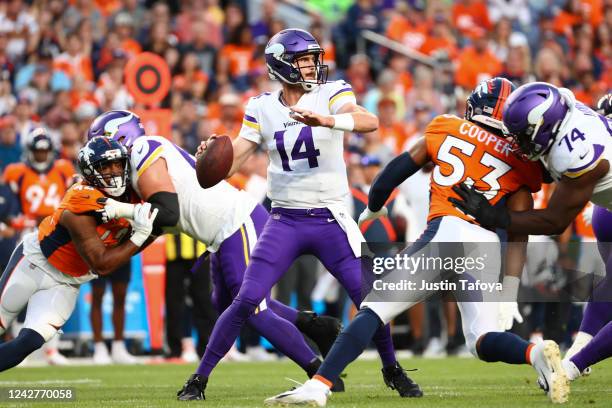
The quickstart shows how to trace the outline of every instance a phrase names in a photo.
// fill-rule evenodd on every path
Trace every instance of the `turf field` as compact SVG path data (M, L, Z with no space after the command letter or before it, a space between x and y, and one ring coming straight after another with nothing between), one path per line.
M285 377L303 381L305 376L289 361L270 363L224 363L220 365L209 382L205 401L186 403L175 402L174 395L195 366L178 365L104 366L19 368L0 374L0 388L4 389L18 385L34 388L75 387L77 401L60 403L35 402L31 403L0 401L0 406L33 407L61 406L76 407L160 407L183 406L232 407L260 407L265 398L290 388L292 384ZM347 393L333 395L327 406L334 407L507 407L551 407L549 402L535 384L534 371L529 367L498 364L485 364L474 359L447 358L438 360L417 359L401 361L405 368L417 367L418 371L409 374L422 385L425 395L422 399L408 401L400 399L397 394L384 386L377 361L357 361L346 372ZM612 360L595 366L591 376L573 383L569 403L564 406L579 407L612 407Z

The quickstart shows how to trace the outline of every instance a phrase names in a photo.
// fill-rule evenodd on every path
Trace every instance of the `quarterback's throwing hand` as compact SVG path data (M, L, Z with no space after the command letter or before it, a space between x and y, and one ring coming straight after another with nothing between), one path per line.
M309 126L315 126L332 127L334 124L333 118L329 117L330 116L321 115L306 109L294 106L295 107L291 107L290 116L294 119Z

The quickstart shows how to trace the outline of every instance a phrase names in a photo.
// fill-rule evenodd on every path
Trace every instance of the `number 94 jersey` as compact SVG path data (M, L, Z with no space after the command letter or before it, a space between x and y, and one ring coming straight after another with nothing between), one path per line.
M540 190L542 182L542 170L540 164L522 159L513 152L513 144L504 138L493 134L471 122L452 115L442 115L435 118L424 131L428 155L435 165L431 178L431 196L428 220L442 216L455 216L471 222L473 219L457 209L448 201L448 197L458 197L451 189L457 183L464 182L469 185L475 185L492 204L502 203L506 196L525 186L534 193Z
M297 121L290 116L290 108L281 102L280 90L251 98L246 107L242 126L239 136L266 147L269 153L270 161L268 168L268 195L274 207L295 208L321 208L333 204L342 204L349 193L346 167L343 156L343 132L324 127L309 127ZM356 103L355 96L350 85L342 80L323 84L302 96L296 106L323 115L336 114L341 107L348 103Z

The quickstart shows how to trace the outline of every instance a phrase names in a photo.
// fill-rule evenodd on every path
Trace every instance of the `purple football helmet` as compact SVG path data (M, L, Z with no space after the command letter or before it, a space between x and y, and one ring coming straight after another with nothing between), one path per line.
M300 84L307 92L313 89L318 85L327 82L328 66L323 64L323 59L324 51L314 37L306 31L299 29L287 29L279 32L270 39L265 49L265 59L269 74L271 79L277 79L292 85ZM299 66L296 61L297 58L309 54L313 54L315 58L315 68L316 80L307 80L302 77Z
M104 136L120 142L126 147L130 147L134 142L138 138L145 135L145 131L139 116L132 112L124 110L111 110L103 113L96 118L89 127L88 134L88 141L94 137L99 136Z
M513 138L522 152L531 160L536 160L548 151L552 145L562 122L568 112L569 108L558 88L550 84L542 82L535 82L520 86L508 98L503 109L502 117L504 125L504 132Z

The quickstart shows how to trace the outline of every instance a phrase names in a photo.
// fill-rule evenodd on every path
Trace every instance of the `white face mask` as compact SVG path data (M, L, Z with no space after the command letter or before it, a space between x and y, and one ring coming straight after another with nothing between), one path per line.
M104 187L103 190L108 194L114 197L118 197L124 194L126 188L126 184L121 176L113 176L108 183L104 180L104 184L111 185L108 187Z

